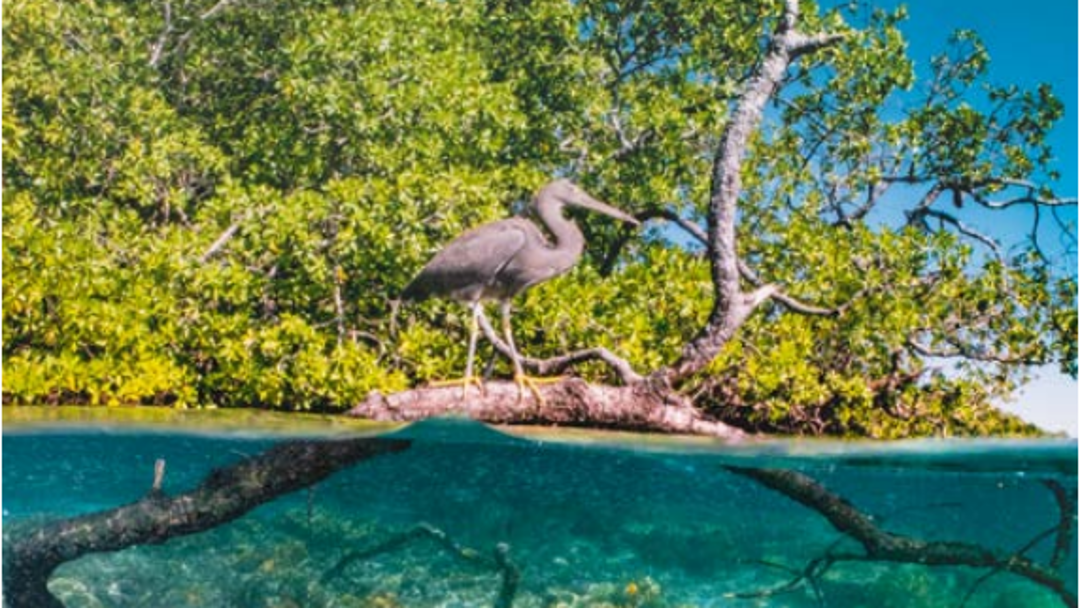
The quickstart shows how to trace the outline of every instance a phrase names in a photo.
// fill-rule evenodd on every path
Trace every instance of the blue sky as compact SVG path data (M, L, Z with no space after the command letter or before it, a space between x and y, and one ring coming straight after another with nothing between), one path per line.
M1065 106L1065 116L1056 127L1050 141L1062 179L1054 186L1060 196L1076 197L1078 189L1078 100L1078 2L1065 0L1035 0L1022 4L1000 0L910 0L903 3L908 7L909 19L902 27L909 44L909 56L916 61L919 75L926 76L930 57L941 50L950 33L957 29L972 29L981 36L991 56L990 80L996 83L1014 83L1024 87L1033 87L1042 82L1050 83ZM1062 431L1077 436L1077 382L1053 368L1043 368L1015 402L1002 406L1049 430ZM1021 237L1030 226L1025 212L1003 216L979 216L971 220L1000 238ZM889 9L900 2L876 1L872 5ZM1076 273L1076 260L1073 256L1062 261ZM1076 223L1076 209L1061 214Z

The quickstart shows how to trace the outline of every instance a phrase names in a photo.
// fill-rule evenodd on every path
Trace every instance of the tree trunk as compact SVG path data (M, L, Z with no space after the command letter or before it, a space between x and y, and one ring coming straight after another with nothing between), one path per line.
M757 306L779 293L776 286L764 285L750 292L743 292L740 286L740 266L736 238L737 207L742 191L741 170L751 136L761 123L765 105L775 92L792 62L802 55L831 44L841 39L838 35L805 36L797 31L798 0L786 0L783 18L771 36L768 50L760 66L744 87L737 100L731 117L725 126L713 161L707 223L706 253L710 263L714 295L713 308L706 324L692 340L685 345L679 359L673 364L654 372L653 379L671 386L702 370L716 357Z

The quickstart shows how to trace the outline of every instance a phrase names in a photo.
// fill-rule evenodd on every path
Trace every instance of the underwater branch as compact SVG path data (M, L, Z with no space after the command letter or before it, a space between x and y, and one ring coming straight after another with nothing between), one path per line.
M6 604L13 608L62 608L63 604L47 589L48 579L59 565L91 553L111 552L142 544L161 544L174 537L198 533L235 520L254 508L278 497L312 485L338 471L370 458L407 449L412 442L399 439L361 438L339 441L289 441L237 464L212 471L196 489L170 498L159 489L164 467L160 460L156 466L154 484L146 496L136 502L109 510L54 522L43 526L15 541L5 555L4 585Z
M751 479L821 514L838 531L859 543L864 550L863 554L830 552L816 559L794 580L782 587L789 589L800 582L820 575L833 563L844 561L882 561L939 566L962 566L990 569L990 573L1008 572L1026 579L1054 593L1068 606L1077 607L1077 597L1053 568L1041 564L1023 555L1024 550L1015 553L1005 554L971 543L946 541L929 541L882 530L870 516L857 509L842 497L830 491L814 479L796 471L787 470L728 466L729 471ZM757 594L741 594L740 598L770 594L765 592Z

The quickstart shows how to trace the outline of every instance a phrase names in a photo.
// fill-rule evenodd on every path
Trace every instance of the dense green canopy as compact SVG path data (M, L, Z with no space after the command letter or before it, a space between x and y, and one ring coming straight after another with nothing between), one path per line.
M734 96L761 56L779 10L777 2L666 0L656 2L387 0L289 3L281 0L95 1L14 0L5 4L3 42L3 387L5 402L130 403L332 410L347 407L375 388L385 393L462 371L467 314L449 303L394 307L396 295L436 249L465 228L509 214L552 176L569 176L598 197L653 221L636 235L596 218L581 218L591 242L586 259L573 273L528 292L515 319L519 346L533 357L604 345L646 373L673 361L709 315L713 293L703 248L677 222L704 224L713 159ZM1033 430L989 406L1018 388L1031 364L1055 363L1076 374L1076 281L1044 258L1035 240L999 243L970 229L964 214L1021 205L1049 212L1076 201L1056 198L1045 136L1063 109L1050 90L987 85L988 56L975 34L961 31L934 62L933 80L917 84L897 24L904 14L879 12L859 23L841 11L824 13L804 2L803 29L847 33L842 43L812 54L790 70L747 154L739 219L740 256L760 279L780 284L788 295L835 314L803 314L778 302L756 311L711 366L681 386L703 408L748 429L883 436L1023 432ZM589 362L577 371L594 381L615 381L603 365Z

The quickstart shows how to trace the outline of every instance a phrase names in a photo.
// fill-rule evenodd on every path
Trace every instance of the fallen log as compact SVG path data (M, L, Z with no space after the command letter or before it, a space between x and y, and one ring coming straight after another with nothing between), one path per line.
M569 426L658 433L706 435L734 441L748 437L743 431L719 421L710 419L683 396L668 390L654 388L645 382L622 386L594 385L577 378L567 378L537 387L542 401L529 391L522 395L515 384L501 381L485 383L483 393L472 389L464 399L460 387L421 387L388 395L373 392L361 403L351 409L347 415L381 421L416 421L439 416L460 415L491 424Z

